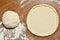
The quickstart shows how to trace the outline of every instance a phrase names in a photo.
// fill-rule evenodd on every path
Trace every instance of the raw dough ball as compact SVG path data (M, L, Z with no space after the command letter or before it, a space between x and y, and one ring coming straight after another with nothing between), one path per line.
M54 33L55 32L57 28L59 23L59 19L58 15L56 11L52 6L45 4L39 4L41 5L37 5L32 8L29 13L27 17L27 26L30 31L34 34L38 36L48 36Z
M19 16L16 12L12 11L6 11L3 15L2 19L3 23L4 24L6 28L15 28L17 25L18 27L18 25L20 21Z

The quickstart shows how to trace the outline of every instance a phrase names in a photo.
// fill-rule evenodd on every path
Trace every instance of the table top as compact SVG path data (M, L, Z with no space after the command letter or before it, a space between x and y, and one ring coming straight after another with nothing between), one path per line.
M60 4L58 3L60 1L58 0L58 2L55 1L43 0L27 0L23 3L22 4L22 0L12 0L14 1L10 0L0 0L0 21L2 21L2 16L5 11L10 10L16 11L19 15L21 20L21 22L25 23L26 25L27 31L26 32L27 36L30 35L35 39L33 40L60 40L60 19L59 21L59 25L55 33L49 36L44 37L40 37L33 34L28 30L26 22L27 16L29 12L29 11L34 5L41 4L47 4L53 6L56 10L59 16L59 20L60 18L60 9L59 8Z

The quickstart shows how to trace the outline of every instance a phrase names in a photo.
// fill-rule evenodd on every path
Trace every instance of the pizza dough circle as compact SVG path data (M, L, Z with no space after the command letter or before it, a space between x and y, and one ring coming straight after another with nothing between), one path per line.
M45 4L41 4L34 6L30 11L27 17L27 26L30 31L34 34L38 36L48 36L54 33L57 29L59 22L59 17L56 11L52 6Z
M20 21L18 14L16 12L12 11L9 10L9 11L4 12L2 19L3 23L6 28L13 28L17 27Z

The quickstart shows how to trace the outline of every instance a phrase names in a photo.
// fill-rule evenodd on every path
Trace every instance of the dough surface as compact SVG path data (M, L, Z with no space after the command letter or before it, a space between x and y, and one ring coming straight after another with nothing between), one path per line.
M54 33L57 29L59 22L59 17L56 11L52 6L45 4L41 4L34 6L30 11L27 17L27 26L30 31L34 34L38 36L48 36Z
M5 12L4 13L2 19L3 23L6 28L15 28L17 25L18 27L18 25L20 21L19 17L17 13L13 11L7 11Z

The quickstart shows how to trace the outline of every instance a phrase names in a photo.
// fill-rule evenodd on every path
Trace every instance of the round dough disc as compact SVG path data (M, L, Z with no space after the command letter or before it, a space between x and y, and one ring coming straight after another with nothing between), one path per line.
M6 28L15 28L17 25L18 27L18 25L20 21L19 16L16 12L12 11L8 11L4 12L2 19L3 23L4 24Z
M30 11L27 17L27 26L30 31L34 34L38 36L48 36L54 33L56 30L58 26L59 22L59 17L56 11L52 6L45 4L40 4L35 6L30 10Z

